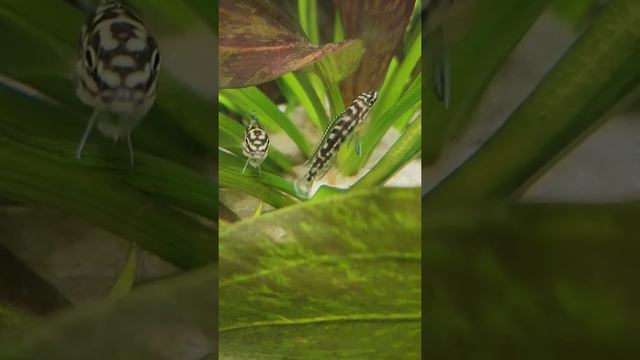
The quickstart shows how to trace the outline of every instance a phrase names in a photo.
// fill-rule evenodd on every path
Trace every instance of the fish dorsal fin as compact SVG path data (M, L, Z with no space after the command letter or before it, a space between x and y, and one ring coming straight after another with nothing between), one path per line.
M336 116L327 127L324 132L311 155L305 163L305 165L307 165L313 161L321 148L327 137L329 133L333 128L338 121L343 117L346 112L346 110Z

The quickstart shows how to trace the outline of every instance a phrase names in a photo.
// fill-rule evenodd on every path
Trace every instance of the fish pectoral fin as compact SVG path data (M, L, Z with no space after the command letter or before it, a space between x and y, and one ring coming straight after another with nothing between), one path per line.
M355 152L358 157L361 157L362 153L361 145L361 141L360 137L358 133L355 133L352 141L353 141L355 149Z
M450 70L446 46L445 48L444 31L441 25L434 31L433 38L433 66L431 75L432 79L431 79L434 92L436 96L443 104L445 108L449 108L450 96Z

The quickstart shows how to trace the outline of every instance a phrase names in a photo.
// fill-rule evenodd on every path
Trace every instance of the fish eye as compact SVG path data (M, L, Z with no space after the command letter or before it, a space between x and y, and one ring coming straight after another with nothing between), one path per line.
M159 52L157 49L153 52L152 59L152 65L155 72L158 72L160 68L160 59Z
M94 53L91 48L87 48L85 51L84 56L85 65L90 69L93 70L95 65L94 57Z
M373 92L369 94L371 95L370 96L368 102L369 106L371 106L376 103L377 97L377 93Z

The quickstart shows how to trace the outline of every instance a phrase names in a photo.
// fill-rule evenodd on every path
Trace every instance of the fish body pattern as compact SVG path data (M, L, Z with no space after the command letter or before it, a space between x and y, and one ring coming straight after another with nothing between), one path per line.
M151 35L139 16L126 6L116 1L103 1L87 19L82 28L76 70L77 74L76 93L82 102L94 108L94 113L90 120L77 153L79 158L85 142L95 122L100 132L107 137L116 140L126 137L130 145L130 134L154 104L156 96L157 79L161 64L159 49L156 41Z
M261 175L260 164L266 159L268 155L270 140L267 134L259 125L255 116L252 113L251 117L251 121L249 125L245 130L242 148L243 154L248 158L243 169L243 173L244 173L248 164L249 164L253 167L257 167Z
M305 175L296 181L295 186L297 193L306 195L308 194L315 180L322 178L333 165L340 148L361 124L366 120L367 116L377 100L379 94L375 91L369 91L359 95L346 110L337 116L327 128L311 157L308 162L310 167Z

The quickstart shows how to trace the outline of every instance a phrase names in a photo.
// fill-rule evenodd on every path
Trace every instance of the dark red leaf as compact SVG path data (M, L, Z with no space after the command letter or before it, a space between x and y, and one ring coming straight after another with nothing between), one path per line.
M285 11L286 5L282 0L221 0L219 8L219 84L221 88L236 88L260 84L274 79L286 73L304 68L330 55L360 47L362 43L352 40L336 44L332 43L321 46L313 46L304 36L296 21Z
M364 41L366 50L359 68L348 78L342 83L342 92L345 102L349 102L362 92L377 89L381 86L391 58L394 51L402 40L412 12L415 2L414 0L335 0L341 16L346 38L351 39L360 39Z

